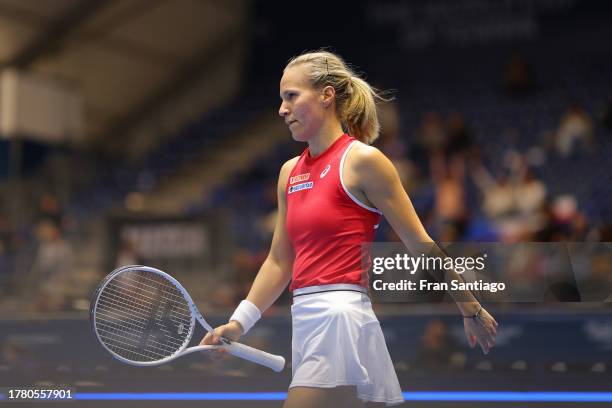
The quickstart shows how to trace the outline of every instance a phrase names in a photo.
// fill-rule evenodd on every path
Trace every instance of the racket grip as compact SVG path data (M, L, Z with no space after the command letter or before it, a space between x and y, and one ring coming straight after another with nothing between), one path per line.
M267 367L276 372L282 371L285 365L285 359L281 356L271 354L237 342L232 342L224 347L229 353L235 356Z

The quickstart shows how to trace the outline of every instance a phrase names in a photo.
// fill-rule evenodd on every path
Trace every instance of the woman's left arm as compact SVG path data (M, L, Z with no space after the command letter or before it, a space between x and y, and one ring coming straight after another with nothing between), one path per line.
M417 214L406 192L401 184L399 176L392 162L376 148L359 144L350 150L346 169L350 178L356 180L356 185L370 203L380 210L406 247L410 250L416 250L419 245L430 243L437 247L426 231ZM479 343L484 353L488 353L495 343L496 331L498 325L494 318L475 299L470 302L457 302L457 305L464 317L464 325L467 338L472 347ZM448 272L457 275L454 271Z

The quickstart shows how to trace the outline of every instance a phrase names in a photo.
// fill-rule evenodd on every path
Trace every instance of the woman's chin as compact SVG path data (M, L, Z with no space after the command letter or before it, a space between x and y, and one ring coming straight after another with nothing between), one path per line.
M291 133L293 140L300 142L307 142L308 138L304 135L300 133L295 132L291 132Z

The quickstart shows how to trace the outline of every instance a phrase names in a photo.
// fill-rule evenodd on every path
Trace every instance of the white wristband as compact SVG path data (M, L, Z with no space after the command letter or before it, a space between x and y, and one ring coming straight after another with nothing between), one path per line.
M241 301L241 302L232 315L229 320L231 321L233 320L238 322L242 326L243 330L243 334L246 334L250 329L261 317L261 313L257 306L251 302L245 299Z

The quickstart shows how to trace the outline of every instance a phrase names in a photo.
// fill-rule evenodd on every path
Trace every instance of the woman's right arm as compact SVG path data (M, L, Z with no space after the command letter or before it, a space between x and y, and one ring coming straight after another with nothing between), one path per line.
M254 304L261 313L268 309L282 293L290 281L294 255L286 230L286 213L287 209L285 192L288 178L298 159L297 157L288 161L282 166L279 176L277 188L278 204L278 213L270 251L266 259L260 268L246 299ZM229 323L215 328L214 334L207 333L200 344L218 344L221 336L233 341L237 340L243 333L243 327L236 321L232 319Z
M277 189L278 203L278 213L270 251L266 259L262 265L255 279L247 297L248 300L257 306L262 313L270 307L282 293L290 281L294 256L293 250L288 238L286 228L286 212L287 208L285 191L288 177L298 158L294 158L283 165L280 172Z

